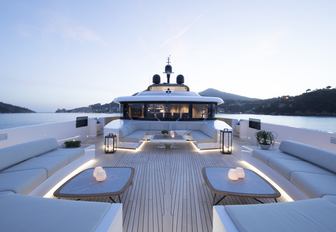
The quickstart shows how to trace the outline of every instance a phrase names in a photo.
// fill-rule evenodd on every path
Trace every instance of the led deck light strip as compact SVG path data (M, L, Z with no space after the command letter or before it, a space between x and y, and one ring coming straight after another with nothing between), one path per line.
M46 193L43 197L46 198L53 198L53 195L56 190L67 181L72 177L82 171L88 168L93 166L97 161L98 160L92 159L88 161L80 166L65 177L60 181Z
M191 146L193 146L195 151L200 152L201 150L192 142L189 143L193 145Z
M282 188L271 179L264 173L260 170L251 164L245 161L239 161L240 164L249 169L255 172L267 181L273 186L280 192L281 196L280 198L287 202L295 201L282 189Z
M200 149L196 146L194 142L190 141L189 143L192 145L195 151L200 153L211 152L219 152L220 150L219 148L209 149Z
M126 151L135 153L137 152L141 152L145 144L149 142L147 141L143 141L140 146L135 149L127 148L117 148L117 150L122 151Z

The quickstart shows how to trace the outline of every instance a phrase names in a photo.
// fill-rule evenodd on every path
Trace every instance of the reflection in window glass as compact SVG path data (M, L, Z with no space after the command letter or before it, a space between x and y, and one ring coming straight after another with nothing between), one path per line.
M192 109L192 118L197 119L205 119L209 117L209 105L207 104L193 104Z
M147 107L146 118L150 119L167 120L178 120L184 118L188 118L189 112L189 104L147 104Z
M204 104L200 103L122 103L123 111L123 118L128 119L158 120L166 121L187 120L192 120L213 119L214 117L215 104L209 103Z
M128 107L126 107L127 116L128 116L127 118L135 119L139 119L144 118L144 104L140 103L131 103L133 104L128 104Z

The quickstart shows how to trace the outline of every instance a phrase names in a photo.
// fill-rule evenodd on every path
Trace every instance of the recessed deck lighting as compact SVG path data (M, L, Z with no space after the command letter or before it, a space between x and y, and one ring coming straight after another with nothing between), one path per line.
M240 164L244 166L244 167L249 169L253 171L262 177L267 181L279 191L281 195L281 197L280 197L283 201L290 202L294 201L293 198L290 197L288 193L277 184L263 172L262 171L246 161L239 161Z
M56 190L67 181L72 177L82 171L88 168L93 166L97 161L96 159L92 159L88 161L80 166L65 177L60 181L46 193L43 197L46 198L51 198L55 197L53 195Z

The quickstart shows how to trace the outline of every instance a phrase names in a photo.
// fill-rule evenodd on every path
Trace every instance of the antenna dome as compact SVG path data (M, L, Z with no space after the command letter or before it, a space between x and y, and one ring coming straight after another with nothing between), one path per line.
M169 74L173 73L172 70L172 66L168 64L168 65L165 66L165 73Z
M176 83L179 84L183 84L184 82L184 76L180 74L176 77Z
M156 74L153 76L153 80L152 80L154 84L160 84L160 75Z

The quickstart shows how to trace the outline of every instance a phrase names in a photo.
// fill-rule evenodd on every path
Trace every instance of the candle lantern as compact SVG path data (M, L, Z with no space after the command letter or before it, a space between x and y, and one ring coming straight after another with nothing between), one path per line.
M230 130L226 128L226 129L220 131L220 147L221 153L226 154L232 154L232 130Z
M117 145L117 136L115 134L111 133L107 135L106 135L104 139L104 149L105 153L114 153L116 151Z

